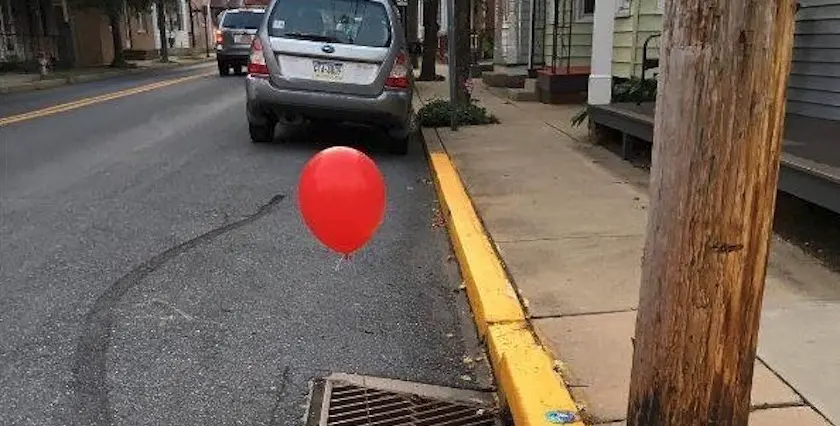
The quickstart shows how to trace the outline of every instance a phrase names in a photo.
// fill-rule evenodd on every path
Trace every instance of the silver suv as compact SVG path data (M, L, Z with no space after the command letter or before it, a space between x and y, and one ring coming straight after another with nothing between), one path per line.
M216 54L220 76L229 76L232 67L236 74L240 74L247 65L250 52L250 47L265 14L264 9L231 9L223 12L219 18L219 27L216 31Z
M394 0L274 0L252 44L246 81L247 115L252 142L269 142L273 140L275 124L298 125L308 121L323 122L350 122L375 126L387 131L391 139L390 149L397 154L405 154L416 121L413 117L412 102L414 79L400 17Z

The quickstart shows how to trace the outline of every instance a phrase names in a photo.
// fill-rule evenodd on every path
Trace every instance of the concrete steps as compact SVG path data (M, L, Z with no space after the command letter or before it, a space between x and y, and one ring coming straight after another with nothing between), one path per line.
M496 66L493 71L483 72L482 75L482 80L488 87L509 88L525 88L525 82L527 79L527 70L521 67L512 67Z
M536 79L526 79L522 88L505 88L507 98L514 101L521 102L536 102L539 100L536 88Z

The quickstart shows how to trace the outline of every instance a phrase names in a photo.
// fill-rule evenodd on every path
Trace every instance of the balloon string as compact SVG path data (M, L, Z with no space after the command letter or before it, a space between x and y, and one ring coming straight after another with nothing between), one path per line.
M335 271L339 271L340 268L343 262L343 261L351 259L349 254L343 254L338 260L335 267Z

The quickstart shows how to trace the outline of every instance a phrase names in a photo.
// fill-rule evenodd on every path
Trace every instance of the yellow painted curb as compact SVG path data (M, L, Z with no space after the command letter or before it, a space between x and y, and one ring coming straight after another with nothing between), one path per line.
M562 378L554 369L554 359L535 336L531 329L523 308L500 260L494 249L452 161L440 143L439 136L435 130L423 129L430 165L454 250L464 278L468 297L479 333L485 340L500 393L506 403L517 426L547 426L557 424L583 426L578 409ZM572 423L551 422L548 415L553 412L571 412L578 418Z
M525 319L524 311L513 288L495 253L454 166L446 153L441 151L429 151L429 157L436 186L454 250L459 263L468 297L480 335L485 336L489 324L520 321Z
M525 322L516 324L498 324L490 326L486 340L498 386L517 426L543 426L557 424L548 420L548 414L553 411L564 411L575 413L578 420L572 423L563 423L578 426L585 426L579 418L577 406L559 374L555 372L553 359L535 337Z

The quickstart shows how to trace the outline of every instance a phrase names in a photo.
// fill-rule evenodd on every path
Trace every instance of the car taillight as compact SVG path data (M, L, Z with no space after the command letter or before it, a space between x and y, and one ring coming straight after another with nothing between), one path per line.
M221 30L216 30L215 33L215 38L216 44L222 44L223 42L223 36Z
M269 76L269 71L266 62L261 42L259 38L255 37L252 43L248 66L247 67L249 75L256 76Z
M395 59L389 75L386 80L385 84L386 88L395 89L404 89L408 88L409 81L408 78L408 73L411 71L408 65L408 60L407 56L404 52L400 52Z

